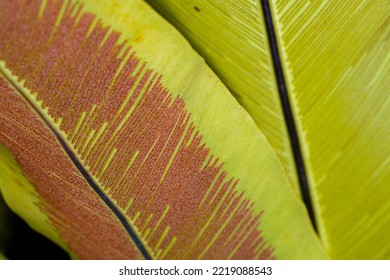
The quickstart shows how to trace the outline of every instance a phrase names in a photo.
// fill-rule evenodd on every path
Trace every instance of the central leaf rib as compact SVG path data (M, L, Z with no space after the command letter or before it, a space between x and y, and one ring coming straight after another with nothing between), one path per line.
M298 176L302 197L305 204L314 228L317 232L317 228L314 211L310 194L309 184L307 176L303 157L300 145L297 129L295 123L290 101L289 99L287 87L280 56L277 39L275 31L271 9L268 0L261 0L262 9L264 16L269 42L278 89L284 116L289 136Z

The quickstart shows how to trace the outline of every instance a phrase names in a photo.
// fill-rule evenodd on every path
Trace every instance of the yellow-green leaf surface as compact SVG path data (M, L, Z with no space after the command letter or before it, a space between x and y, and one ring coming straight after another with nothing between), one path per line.
M320 259L328 257L311 226L306 210L294 192L273 149L247 113L178 32L142 1L51 0L26 2L0 1L0 159L0 187L8 204L34 228L46 235L77 258L239 259L244 258Z
M0 260L7 260L6 256L2 253L0 251Z
M386 0L375 0L342 1L334 0L308 1L279 0L271 1L170 1L150 0L155 8L180 29L235 93L239 100L262 128L262 123L280 122L280 112L277 118L266 112L279 110L278 104L264 101L252 105L248 100L271 100L279 98L275 81L281 83L281 79L274 79L280 71L284 79L293 118L299 140L318 229L321 238L332 257L346 259L390 259L390 144L389 140L390 92L390 2ZM278 152L282 146L275 138L287 136L282 128L277 134L264 129L265 134ZM282 69L274 74L277 64L269 62L279 58ZM276 53L269 50L268 45L278 48ZM277 40L269 41L274 33ZM261 83L274 85L264 87ZM237 76L246 76L246 80Z
M162 0L148 0L150 4L185 35L193 46L204 58L234 95L240 103L250 114L275 150L294 189L300 194L299 185L287 130L278 92L265 24L263 19L260 1L236 0L217 1L199 0L180 1Z

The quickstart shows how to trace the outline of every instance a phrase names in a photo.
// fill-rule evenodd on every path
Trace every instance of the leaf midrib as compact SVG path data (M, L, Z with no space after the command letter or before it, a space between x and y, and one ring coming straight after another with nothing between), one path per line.
M273 22L273 18L270 5L268 0L260 0L265 22L266 31L268 38L274 71L283 113L288 133L296 170L298 177L302 198L307 210L314 229L317 233L318 232L314 210L311 198L309 184L299 139L297 128L295 124L294 116L289 98L287 86L280 55L275 28Z

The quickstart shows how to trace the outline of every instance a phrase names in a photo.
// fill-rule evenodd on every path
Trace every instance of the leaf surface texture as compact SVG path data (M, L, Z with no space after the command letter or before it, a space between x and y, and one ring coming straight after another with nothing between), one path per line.
M332 257L346 259L390 259L390 188L388 183L390 178L390 148L388 136L390 129L389 115L390 67L390 20L390 2L385 0L371 1L339 1L335 0L313 1L249 1L154 1L150 0L153 6L181 31L234 93L240 102L252 116L274 148L288 173L297 173L292 160L285 160L290 151L286 148L289 138L280 122L284 122L277 101L278 97L275 68L270 62L274 56L267 46L276 44L291 107L291 111L299 138L300 148L320 236ZM266 3L270 8L268 15L272 20L276 41L269 41L264 24L264 8ZM263 123L275 124L274 128L279 132L266 127ZM248 79L235 77L233 73L239 73Z
M7 201L15 207L17 213L29 221L31 225L70 252L74 258L121 259L129 258L192 259L219 259L328 258L312 228L303 205L297 199L274 151L248 114L231 96L226 88L179 34L142 1L73 1L37 1L23 2L0 2L0 35L0 113L1 188Z

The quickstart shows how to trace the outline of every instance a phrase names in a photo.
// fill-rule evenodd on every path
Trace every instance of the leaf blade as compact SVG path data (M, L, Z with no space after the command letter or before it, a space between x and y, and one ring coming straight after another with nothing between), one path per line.
M196 0L190 1L159 1L149 0L148 2L162 15L174 25L189 41L192 45L205 59L208 64L212 68L241 104L249 113L274 149L289 179L291 185L299 196L301 193L287 129L279 96L272 59L270 55L270 51L267 33L260 1L200 1Z
M226 90L182 39L175 35L174 40L158 44L164 49L152 47L167 33L158 34L167 27L153 16L147 6L141 2L101 1L85 1L82 12L77 13L79 7L66 4L56 29L58 33L51 42L53 50L43 42L34 42L36 36L31 35L31 43L24 45L15 54L7 52L6 65L2 64L3 72L34 105L44 119L57 129L77 157L105 194L112 199L138 231L156 257L167 258L273 258L271 242L279 244L278 255L285 258L327 258L311 229L304 210L290 189L275 155L252 121L234 101ZM46 64L29 65L35 58L23 51L26 45L33 48L33 53L55 54L62 45L73 46L67 55L46 60L52 72L45 70ZM72 64L70 57L82 57L77 52L77 44L96 50L103 54L90 63ZM97 42L81 44L89 38L66 36L65 44L61 35L75 30L87 35L88 28L81 28L86 22L95 23L89 32ZM130 34L124 20L123 12L129 13L135 21ZM274 205L290 205L289 213L281 213ZM79 65L92 65L87 73L78 72ZM166 59L181 56L188 59L186 68L178 59ZM133 52L129 52L121 34L130 41ZM164 150L175 156L172 161L164 159ZM117 74L118 86L106 77ZM78 73L83 74L83 87L79 88ZM299 240L308 246L304 248L290 240ZM90 15L101 15L102 24ZM146 14L132 12L136 6ZM245 135L245 148L238 138ZM231 122L235 129L220 124ZM163 74L162 83L154 73ZM81 98L81 102L69 102L73 98ZM161 177L165 187L159 189ZM113 63L117 68L103 67ZM112 25L115 31L104 28ZM142 189L143 184L149 184L147 189ZM67 69L66 74L56 70ZM168 174L162 167L168 165ZM254 241L257 247L248 246ZM144 31L147 25L151 33ZM150 69L149 64L160 71ZM204 110L204 104L208 104L208 110ZM76 89L77 95L69 94ZM159 118L165 119L161 126ZM242 216L245 227L241 227ZM169 140L158 141L164 137ZM174 78L168 78L177 72ZM134 139L129 143L124 140Z
M390 173L388 145L385 134L388 129L388 104L389 75L388 62L389 6L387 1L361 1L262 1L270 3L272 20L277 34L277 40L271 43L278 45L289 96L298 133L321 238L332 256L336 258L388 259L390 255L388 234L390 227L388 177ZM267 94L277 96L276 89L270 89L264 94L261 89L250 92L235 81L231 74L245 71L247 54L260 46L266 55L270 55L263 38L255 47L239 35L234 36L236 30L256 25L256 21L250 14L257 10L257 21L263 21L260 1L241 1L240 7L234 7L235 3L196 1L150 1L151 4L186 36L214 69L224 78L224 82L235 89L238 100L243 95ZM252 107L239 100L256 119L256 110L274 110L274 108L262 108L263 103ZM272 65L258 52L252 59L272 69ZM256 72L258 79L269 76L269 69ZM222 5L223 16L214 6ZM240 53L245 53L245 59L239 57ZM264 29L257 28L258 32L265 33ZM216 51L221 46L223 52ZM230 60L230 64L220 60ZM263 115L263 121L269 121ZM220 63L226 63L222 68ZM266 107L274 106L268 103Z
M389 239L386 233L390 230L390 216L385 214L389 206L390 190L385 182L390 174L388 163L388 141L384 138L385 132L389 130L387 119L390 111L388 106L389 72L389 57L385 51L390 49L388 42L389 26L388 15L390 8L388 1L379 1L375 3L367 1L348 2L326 1L312 5L305 1L288 9L281 1L277 1L272 5L279 24L279 36L287 74L290 78L290 96L295 104L295 115L300 124L307 166L311 175L312 189L322 238L332 256L344 259L388 259L390 255ZM299 13L302 20L296 23L294 32L288 22L297 17ZM375 137L379 141L371 141Z

